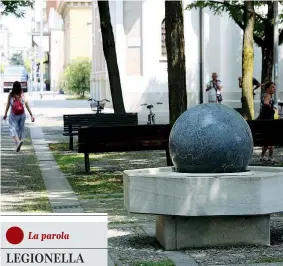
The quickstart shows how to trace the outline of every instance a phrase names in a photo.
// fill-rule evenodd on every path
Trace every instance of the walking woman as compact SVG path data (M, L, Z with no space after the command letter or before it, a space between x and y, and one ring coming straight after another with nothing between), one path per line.
M31 117L32 123L35 120L33 116L24 93L21 87L21 83L17 81L13 83L13 88L11 92L9 93L8 98L7 104L5 112L3 119L6 120L8 111L11 106L11 109L8 120L9 122L9 128L10 136L14 139L16 146L16 152L19 152L23 143L24 134L24 130L25 120L26 118L24 106L25 106L29 113Z
M259 119L269 119L273 120L276 109L274 106L274 101L272 97L275 92L275 83L273 82L267 82L265 85L265 93L261 102L261 108L260 112ZM260 161L269 161L274 162L273 154L274 148L273 146L265 146L262 148L262 152L260 157ZM268 159L265 155L267 150L269 150L269 157Z

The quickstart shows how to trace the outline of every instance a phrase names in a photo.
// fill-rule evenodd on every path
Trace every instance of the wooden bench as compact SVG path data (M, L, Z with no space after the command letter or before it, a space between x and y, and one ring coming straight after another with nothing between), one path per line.
M279 118L282 119L283 119L283 102L278 102L278 110Z
M243 109L241 108L234 108L234 110L238 112L243 116Z
M112 126L111 128L107 127L80 127L78 133L78 153L84 153L85 163L85 171L90 172L89 153L117 152L150 150L165 150L166 152L167 165L172 167L172 162L170 156L168 146L171 127L170 125L138 125L134 126ZM283 127L283 120L248 120L247 122L251 129L254 142L254 146L283 146L283 137L282 133Z
M166 150L167 166L172 165L168 147L169 136L171 129L170 125L137 125L135 126L112 126L111 128L107 127L80 127L78 133L78 153L84 153L85 167L86 172L90 172L89 153L118 152L149 150Z
M254 142L254 146L283 146L283 120L279 119L277 120L248 120L247 122L249 125L252 132Z
M63 117L64 125L64 129L63 136L70 136L69 149L73 151L73 136L78 135L78 129L82 126L90 126L97 127L106 126L131 125L138 125L138 117L137 113L127 113L123 114L109 113L103 113L99 114L84 114L64 115Z

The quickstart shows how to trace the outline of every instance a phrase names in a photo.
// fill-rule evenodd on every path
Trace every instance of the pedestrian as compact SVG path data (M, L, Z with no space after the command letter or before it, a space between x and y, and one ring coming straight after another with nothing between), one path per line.
M10 136L14 139L16 146L16 152L19 152L23 143L24 133L24 128L26 116L24 106L25 106L29 113L31 117L32 122L36 121L35 120L30 109L27 99L21 87L21 83L17 81L13 83L13 87L11 92L9 93L8 98L7 104L5 112L3 119L6 120L9 109L11 106L11 110L9 114L9 128Z
M253 85L253 96L255 96L256 95L255 90L256 90L261 87L265 85L266 83L261 84L258 80L253 77L252 83ZM239 84L239 88L242 88L242 77L239 77L238 80ZM242 98L241 101L242 103Z
M218 80L218 76L216 72L212 73L212 80L210 80L207 84L206 92L207 90L209 93L208 97L210 103L221 103L222 101L222 92L223 88L222 84L220 80Z
M268 119L273 120L276 109L274 106L274 101L272 97L275 92L275 83L273 82L267 82L265 85L265 93L262 99L260 112L259 119ZM260 156L260 161L269 161L273 162L275 161L273 157L274 147L272 146L265 146L262 148L262 152ZM269 153L269 157L268 159L265 155L268 149Z

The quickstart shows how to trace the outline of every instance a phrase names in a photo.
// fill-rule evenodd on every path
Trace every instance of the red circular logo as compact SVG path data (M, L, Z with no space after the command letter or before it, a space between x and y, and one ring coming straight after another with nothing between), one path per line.
M6 238L9 243L15 245L21 243L24 238L24 233L21 228L15 226L10 228L9 228L6 233Z

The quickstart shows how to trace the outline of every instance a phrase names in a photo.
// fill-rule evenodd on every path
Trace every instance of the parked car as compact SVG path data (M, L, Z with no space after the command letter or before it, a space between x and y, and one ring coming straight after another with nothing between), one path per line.
M3 77L2 75L3 92L9 92L12 88L13 84L15 81L19 81L21 84L23 91L26 92L28 91L28 73L25 67L26 66L22 66L18 65L16 66L6 66L4 70Z

